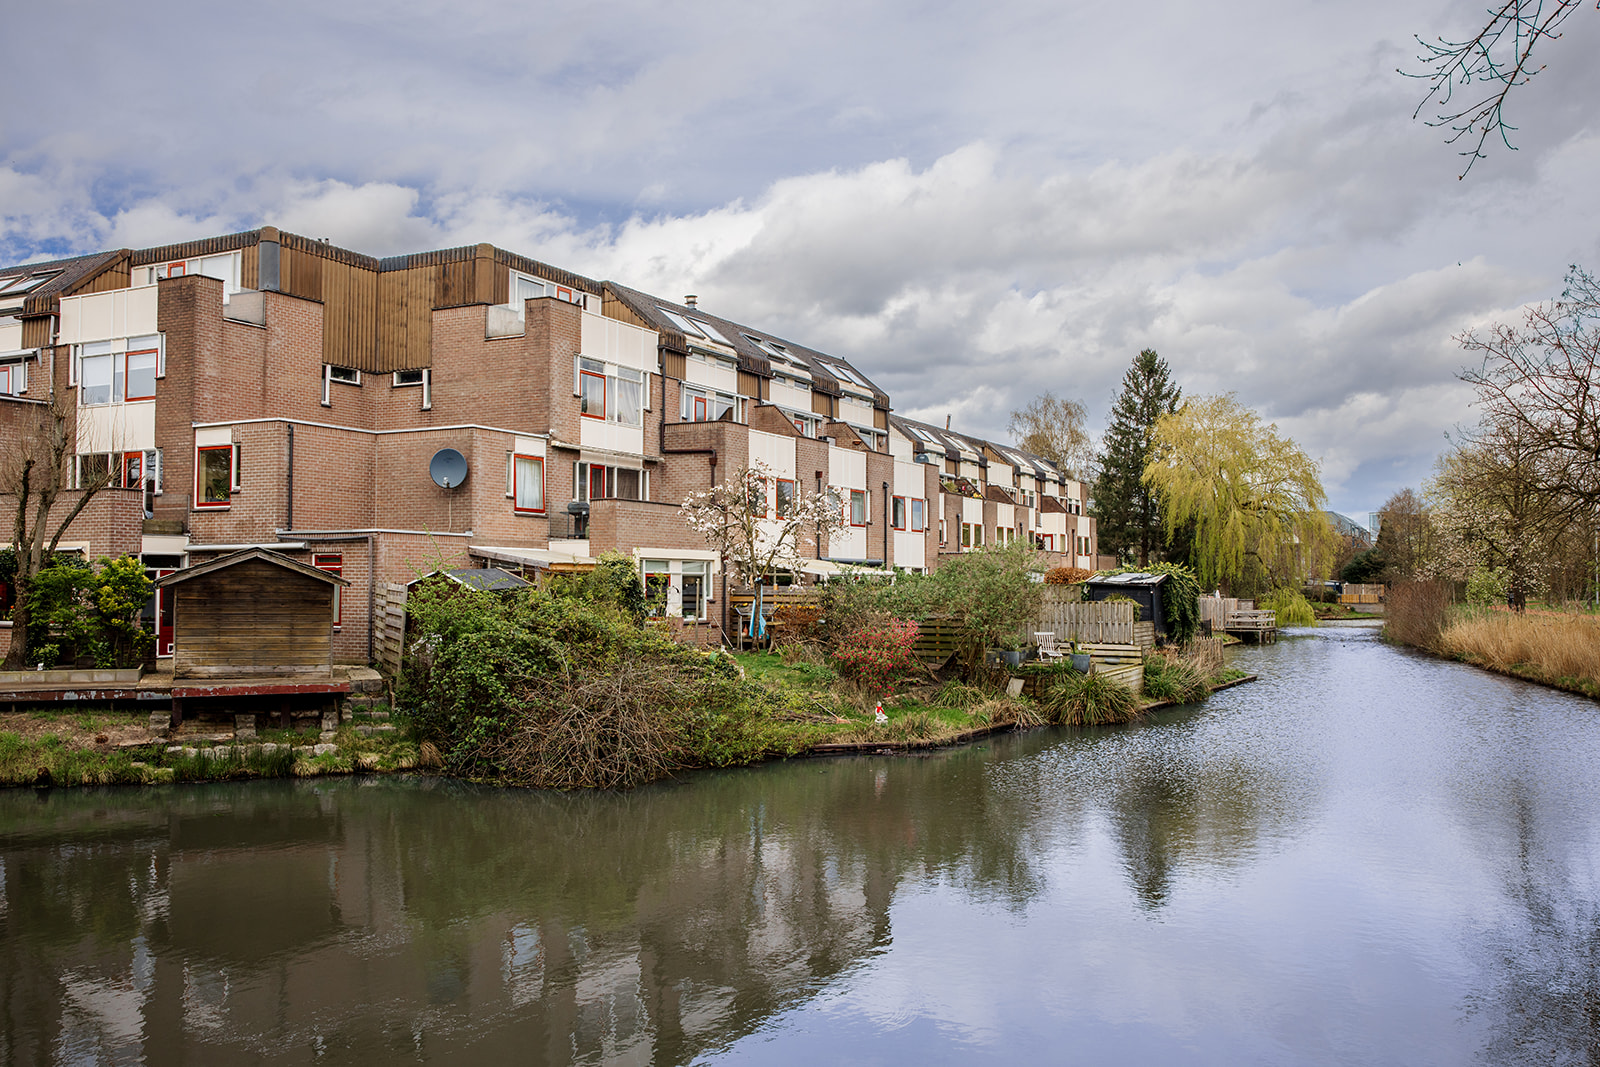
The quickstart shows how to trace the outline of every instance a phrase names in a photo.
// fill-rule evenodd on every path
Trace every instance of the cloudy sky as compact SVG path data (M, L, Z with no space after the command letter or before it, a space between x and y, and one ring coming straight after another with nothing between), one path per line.
M1394 71L1416 66L1413 34L1465 36L1482 20L1483 0L1231 0L1222 4L1037 2L727 3L521 5L470 0L126 4L57 0L8 13L8 38L50 44L13 50L0 126L0 262L147 245L269 224L377 255L484 241L672 298L693 291L706 309L851 358L888 390L899 412L1003 438L1008 412L1047 389L1083 400L1098 433L1132 356L1153 346L1189 393L1234 392L1320 459L1333 508L1364 516L1397 488L1421 483L1452 426L1472 419L1453 334L1559 292L1568 263L1600 267L1599 13L1586 3L1542 57L1550 67L1511 103L1517 152L1496 151L1459 182L1462 161L1437 131L1411 119L1421 88Z

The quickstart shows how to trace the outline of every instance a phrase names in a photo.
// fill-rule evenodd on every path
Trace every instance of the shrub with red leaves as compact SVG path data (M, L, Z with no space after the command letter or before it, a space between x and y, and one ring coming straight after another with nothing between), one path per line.
M919 632L917 622L890 617L882 622L870 622L849 634L833 654L841 674L858 681L872 692L886 694L892 692L895 682L915 665L915 658L912 650Z

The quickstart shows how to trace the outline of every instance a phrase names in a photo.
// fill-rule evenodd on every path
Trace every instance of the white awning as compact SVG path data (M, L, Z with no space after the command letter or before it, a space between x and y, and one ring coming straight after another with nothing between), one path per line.
M481 558L545 569L560 565L594 566L599 562L596 558L585 555L546 549L519 547L492 547L469 545L469 554Z

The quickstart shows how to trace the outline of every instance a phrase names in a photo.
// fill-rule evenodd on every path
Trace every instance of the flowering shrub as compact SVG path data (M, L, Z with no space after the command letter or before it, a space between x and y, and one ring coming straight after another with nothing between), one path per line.
M890 617L880 622L870 622L850 633L833 654L842 675L856 680L872 692L887 694L892 691L896 680L910 670L916 661L912 650L919 631L917 622Z

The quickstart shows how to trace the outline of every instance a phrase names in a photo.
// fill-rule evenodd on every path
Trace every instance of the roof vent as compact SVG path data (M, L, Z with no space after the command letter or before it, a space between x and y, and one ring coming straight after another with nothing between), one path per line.
M684 305L689 308L697 308L697 295L693 294L689 294L684 297Z

